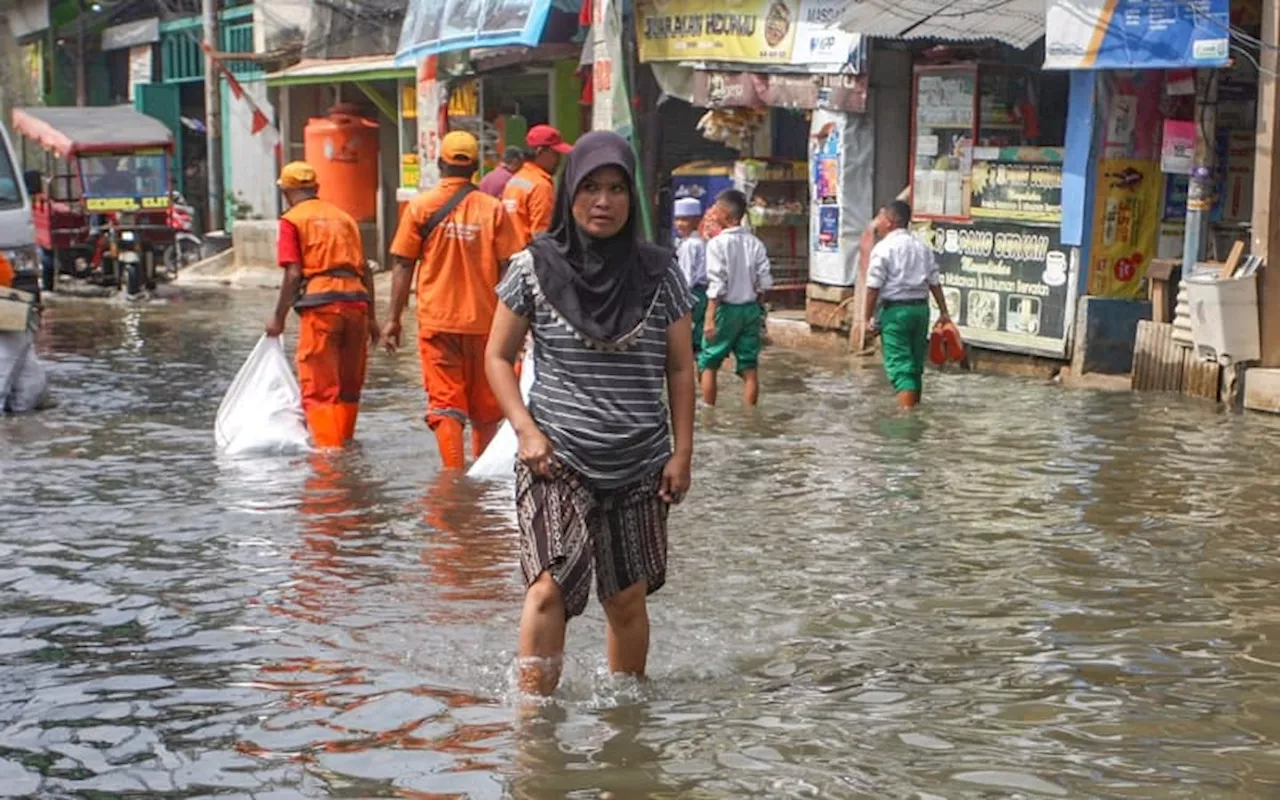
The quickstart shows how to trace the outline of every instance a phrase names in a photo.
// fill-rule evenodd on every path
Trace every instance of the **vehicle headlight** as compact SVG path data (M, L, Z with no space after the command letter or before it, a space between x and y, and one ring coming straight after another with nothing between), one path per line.
M37 246L30 246L8 249L2 251L11 263L16 274L39 274L40 262Z
M127 243L133 243L136 238L135 232L129 231L123 231L120 235L121 241Z

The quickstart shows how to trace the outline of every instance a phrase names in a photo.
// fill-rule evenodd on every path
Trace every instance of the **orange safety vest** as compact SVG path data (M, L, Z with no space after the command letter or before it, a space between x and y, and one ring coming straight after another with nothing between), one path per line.
M338 302L367 302L369 298L363 279L366 270L358 225L351 216L331 203L313 197L294 206L282 216L298 229L302 258L303 283L294 306L297 310Z

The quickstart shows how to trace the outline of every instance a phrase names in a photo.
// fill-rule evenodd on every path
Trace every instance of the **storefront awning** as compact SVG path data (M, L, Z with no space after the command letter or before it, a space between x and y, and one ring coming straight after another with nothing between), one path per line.
M551 0L409 0L395 62L406 67L414 67L422 57L483 47L520 46L533 47L539 44L553 4Z
M840 28L872 37L891 39L935 39L952 41L995 40L1024 49L1045 35L1045 0L1008 0L1001 2L985 0L863 0L850 4L841 16L838 24Z
M395 57L388 55L339 59L309 59L266 76L267 86L290 86L358 82L378 80L396 80L415 77L414 68L397 67Z

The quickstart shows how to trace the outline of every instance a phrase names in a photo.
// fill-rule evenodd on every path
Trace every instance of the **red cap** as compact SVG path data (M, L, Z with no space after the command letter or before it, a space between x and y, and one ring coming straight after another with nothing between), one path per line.
M564 142L559 130L549 125L542 124L534 126L527 131L526 143L529 148L534 149L544 147L548 147L563 155L571 152L572 146Z

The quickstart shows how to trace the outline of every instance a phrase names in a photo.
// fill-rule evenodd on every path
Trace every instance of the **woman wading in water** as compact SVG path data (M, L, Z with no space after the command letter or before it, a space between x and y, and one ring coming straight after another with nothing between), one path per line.
M521 690L545 694L553 692L559 680L567 620L584 611L593 579L606 613L608 662L611 672L643 676L650 642L646 597L666 582L668 506L681 502L690 485L695 387L689 290L669 251L640 241L634 155L624 139L608 131L583 135L569 156L558 188L552 228L514 258L498 290L500 302L487 348L486 372L497 399L519 437L516 489L521 563L527 587L519 634ZM521 397L514 365L527 333L532 330L537 373L528 408Z

